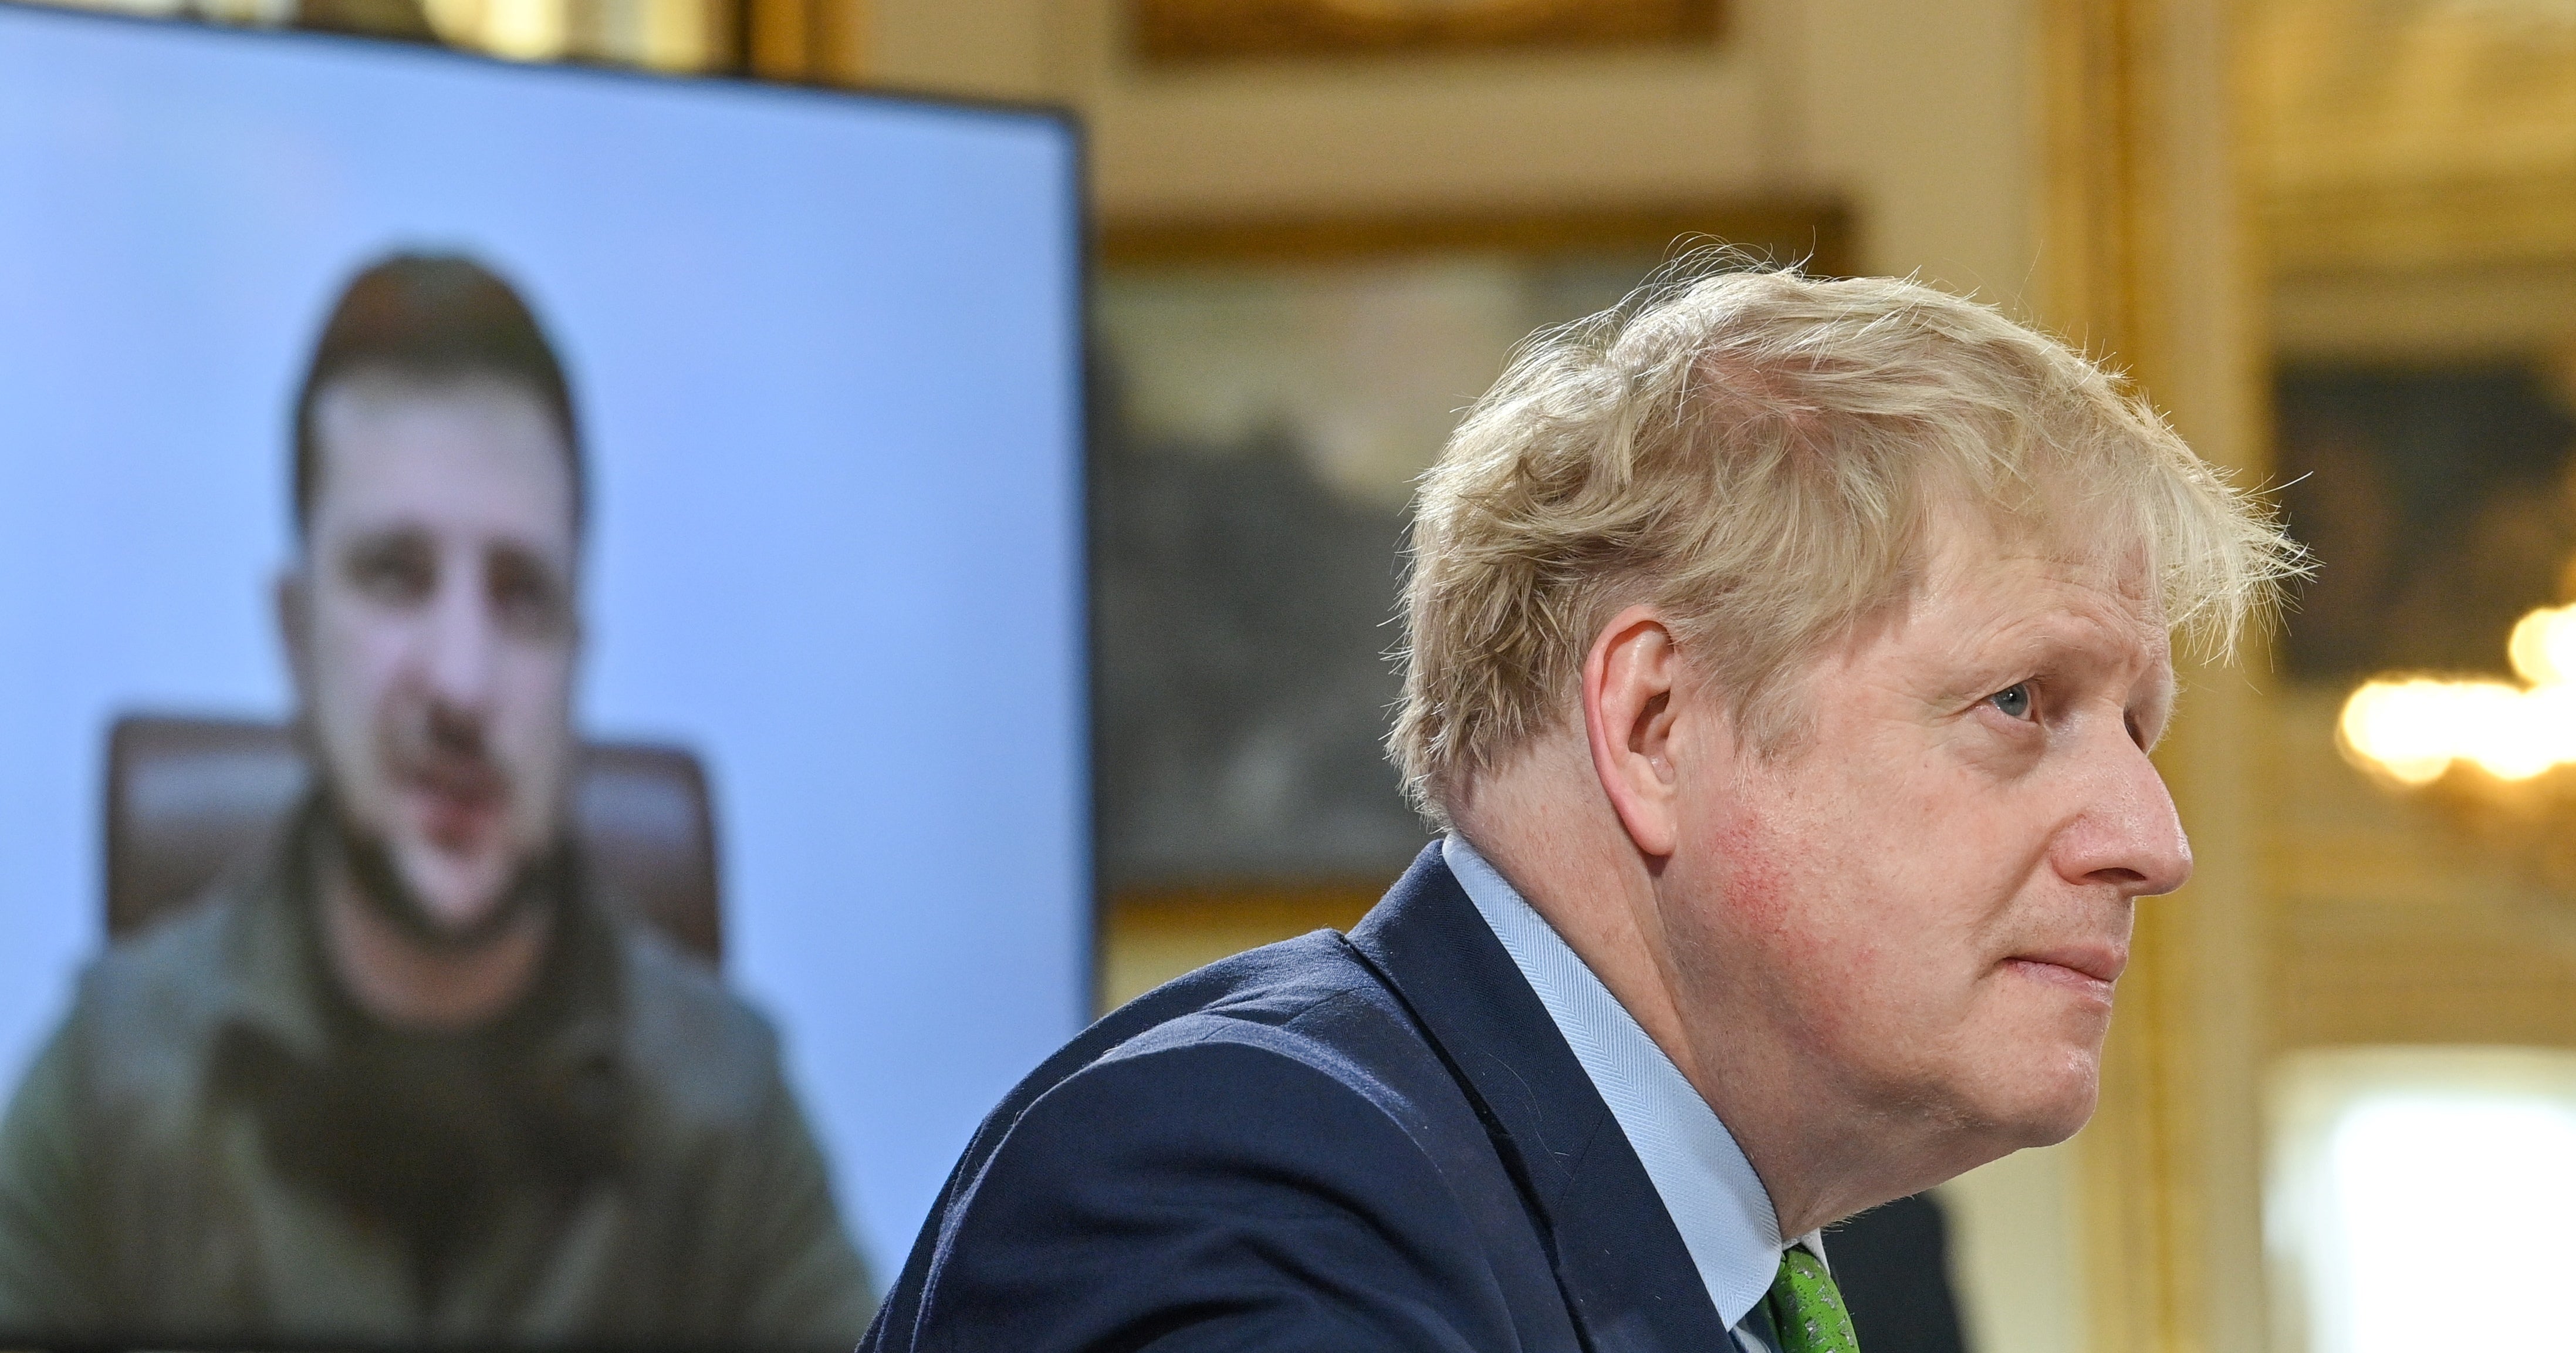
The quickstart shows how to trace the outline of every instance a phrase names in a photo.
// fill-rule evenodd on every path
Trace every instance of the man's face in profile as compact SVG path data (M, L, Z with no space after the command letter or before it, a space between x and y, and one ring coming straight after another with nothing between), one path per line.
M360 371L330 383L313 406L320 475L309 511L304 562L282 601L303 710L345 825L382 849L424 922L453 933L469 932L495 913L527 863L555 843L573 748L569 702L576 650L574 489L562 433L536 396L501 378L464 377L431 383Z
M1953 523L1913 603L1824 653L1799 679L1806 733L1771 753L1697 759L1732 781L1686 797L1695 877L1665 880L1684 1008L1769 1023L1768 1044L1796 1049L1798 1065L1845 1082L1830 1089L1895 1116L1936 1118L2001 1149L2063 1139L2091 1114L2115 981L2126 962L2134 899L2178 888L2190 872L2190 854L2172 802L2147 753L2171 710L2172 679L2165 623L2143 569L2056 557ZM1694 1030L1721 1046L1736 1034Z

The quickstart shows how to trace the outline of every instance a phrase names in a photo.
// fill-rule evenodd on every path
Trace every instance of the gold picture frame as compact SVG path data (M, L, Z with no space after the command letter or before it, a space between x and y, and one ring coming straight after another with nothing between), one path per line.
M1614 251L1668 252L1676 243L1694 240L1735 245L1784 262L1798 262L1812 275L1845 276L1856 267L1857 236L1852 213L1832 199L1783 197L1654 202L1599 208L1504 211L1209 217L1114 217L1100 223L1093 245L1102 266L1350 261L1465 253L1506 253L1539 257Z
M1722 0L1128 0L1128 17L1134 49L1149 62L1182 62L1217 59L1407 53L1469 50L1699 45L1713 42L1722 31Z

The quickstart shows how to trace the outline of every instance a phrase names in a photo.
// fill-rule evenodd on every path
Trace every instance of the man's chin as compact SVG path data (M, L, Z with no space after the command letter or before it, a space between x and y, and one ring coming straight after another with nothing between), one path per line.
M2081 1105L2034 1117L2023 1124L2025 1130L2016 1137L2016 1149L2057 1145L2075 1136L2091 1119L2097 1097L2086 1096Z
M1970 1137L1990 1142L1998 1155L2023 1148L2056 1144L2074 1135L2091 1118L2099 1098L2100 1054L2098 1043L2061 1037L2021 1038L1990 1033L1979 1043L1984 1053L1966 1064L1952 1064L1944 1094L1952 1121Z
M454 950L475 950L505 934L524 909L528 881L525 868L516 862L480 855L461 857L413 839L391 842L378 872L361 869L363 890L377 910L426 947Z
M2051 1075L2038 1076L2009 1090L1994 1117L2015 1148L2053 1145L2071 1137L2091 1119L2099 1098L2099 1054L2069 1053Z
M442 932L465 936L488 924L492 914L504 906L516 871L479 862L458 868L432 855L432 859L420 860L414 851L397 850L397 857L408 900L423 924Z

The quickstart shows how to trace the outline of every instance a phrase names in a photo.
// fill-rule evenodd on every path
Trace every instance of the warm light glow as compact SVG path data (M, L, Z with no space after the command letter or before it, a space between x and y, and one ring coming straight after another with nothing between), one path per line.
M2419 680L2402 682L2373 681L2365 684L2346 701L2339 726L2346 746L2402 782L2412 785L2427 784L2447 771L2456 751L2449 723L2450 688L2447 683Z
M2490 680L2378 679L2365 683L2347 699L2338 725L2343 742L2353 754L2403 784L2416 787L2437 780L2456 763L2467 762L2504 781L2526 780L2559 766L2576 764L2576 606L2536 609L2517 622L2508 641L2508 656L2525 686Z
M2514 627L2507 647L2514 670L2532 685L2541 686L2565 683L2576 679L2576 606L2535 610L2522 618Z
M712 64L715 16L705 0L423 0L429 22L444 42L520 60L554 60L578 53L590 58L635 63L666 70L697 70ZM295 0L112 0L118 4L147 3L173 6L214 3L292 5Z
M546 60L562 55L565 45L566 16L563 8L540 0L487 0L484 9L484 37L487 50L515 60Z

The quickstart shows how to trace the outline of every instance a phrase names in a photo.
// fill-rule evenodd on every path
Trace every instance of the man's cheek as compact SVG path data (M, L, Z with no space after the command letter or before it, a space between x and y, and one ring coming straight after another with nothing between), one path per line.
M1813 853L1801 838L1801 826L1787 810L1775 807L1765 810L1736 809L1711 825L1706 838L1710 857L1716 862L1717 900L1728 929L1749 937L1788 937L1809 919L1813 888L1801 875L1803 862Z
M317 750L336 791L353 808L373 808L385 791L385 776L381 761L382 744L376 711L351 684L327 685L315 697L312 732L322 745Z
M495 753L502 760L509 789L513 839L522 851L540 848L556 833L568 802L570 782L577 773L579 742L569 727L567 691L560 680L532 681L520 688L524 698L509 712L509 724L497 730Z
M401 651L385 637L354 628L317 653L319 698L334 735L354 754L363 753L370 762L376 759L376 750L388 744L401 712L394 697L401 670Z

